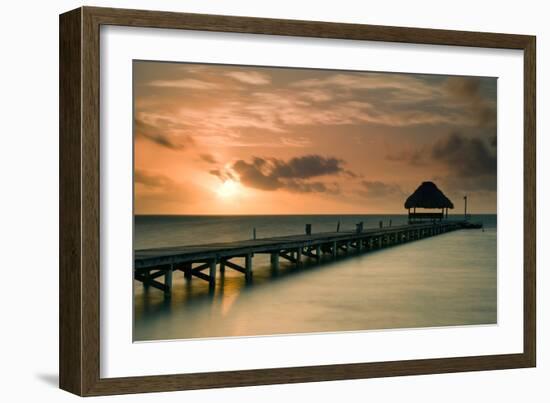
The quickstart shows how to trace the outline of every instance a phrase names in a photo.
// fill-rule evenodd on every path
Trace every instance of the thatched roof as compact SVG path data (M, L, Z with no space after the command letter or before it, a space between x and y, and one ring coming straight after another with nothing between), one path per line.
M433 182L423 182L415 191L412 195L408 197L404 205L405 209L414 208L428 208L433 209L438 208L448 208L453 209L454 205Z

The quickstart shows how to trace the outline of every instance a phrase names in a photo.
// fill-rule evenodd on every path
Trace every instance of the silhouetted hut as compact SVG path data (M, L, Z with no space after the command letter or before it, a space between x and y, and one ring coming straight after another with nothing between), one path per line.
M453 209L454 205L433 182L423 182L415 191L412 195L409 196L405 202L404 206L408 211L409 222L428 220L441 220L444 218L448 217L448 208ZM417 213L416 208L429 209L441 209L441 212L427 212Z

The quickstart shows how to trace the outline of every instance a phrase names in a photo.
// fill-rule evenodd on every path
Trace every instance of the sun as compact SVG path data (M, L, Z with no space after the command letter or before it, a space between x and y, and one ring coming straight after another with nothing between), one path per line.
M233 197L239 193L239 185L236 181L229 179L227 179L220 185L216 191L219 197L226 199L231 198Z

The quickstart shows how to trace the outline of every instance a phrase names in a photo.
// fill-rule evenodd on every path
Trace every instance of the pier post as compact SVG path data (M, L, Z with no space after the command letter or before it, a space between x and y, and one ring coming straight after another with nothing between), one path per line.
M185 278L190 280L192 277L191 270L192 272L192 263L185 263L183 267L184 272L184 276Z
M165 285L165 289L164 291L165 297L170 297L172 286L173 265L169 265L171 266L165 271L165 282L164 280Z
M319 262L321 258L321 245L319 244L317 245L316 246L316 261Z
M225 259L220 259L219 266L220 264L220 272L221 274L225 273Z
M209 263L210 264L209 269L209 283L210 287L214 287L215 286L216 276L216 270L217 264L216 259L211 259Z
M296 252L296 265L297 267L301 266L302 251L301 248L298 248Z
M143 285L146 290L149 289L149 283L151 272L150 270L146 270L146 271L144 275L146 281L143 282Z
M336 258L337 256L338 251L337 248L337 243L335 240L332 245L332 254L333 258Z
M275 272L277 272L279 268L279 253L277 252L273 253L271 253L271 261L272 267Z
M245 258L245 271L246 271L245 275L245 279L247 282L251 281L252 277L252 254L247 254Z

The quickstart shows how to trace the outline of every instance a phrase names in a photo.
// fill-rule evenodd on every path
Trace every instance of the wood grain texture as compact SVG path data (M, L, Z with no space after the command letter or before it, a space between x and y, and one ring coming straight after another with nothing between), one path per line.
M59 252L60 269L59 276L59 320L60 330L59 351L60 373L59 379L61 388L77 394L81 394L82 360L82 312L81 299L82 269L80 264L81 258L81 181L80 170L81 148L81 113L82 107L80 94L81 72L81 36L80 32L81 10L75 10L60 16L60 80L60 103L59 108L60 142L59 146L60 154L60 188L59 223L60 227Z
M535 37L530 37L524 49L524 356L531 366L536 366L536 41Z
M533 36L410 28L242 17L237 17L85 7L60 15L60 388L84 396L254 385L319 381L530 367L536 364L535 275L536 200L535 123L536 98L535 91L535 40ZM511 49L524 50L524 106L525 110L524 147L525 166L524 179L524 353L518 354L317 366L123 378L100 378L100 307L99 302L100 280L99 253L100 238L99 227L100 187L99 155L99 30L101 25L112 25L327 38Z

